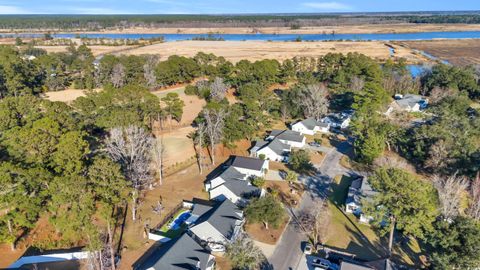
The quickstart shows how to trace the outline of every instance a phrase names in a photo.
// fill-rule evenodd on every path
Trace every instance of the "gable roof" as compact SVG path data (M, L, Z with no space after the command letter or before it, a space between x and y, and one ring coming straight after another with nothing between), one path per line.
M186 270L190 269L194 270L197 269L198 262L201 270L205 270L210 262L210 253L187 234L186 233L175 240L172 240L162 245L149 256L139 267L135 267L136 270L146 270L152 268L156 270Z
M208 212L208 211L212 209L212 206L198 203L195 203L192 209L192 215L197 216L201 216Z
M267 147L272 150L272 151L278 155L283 155L284 152L291 149L291 147L290 146L286 144L281 142L279 139L276 138L273 140L267 145L263 148Z
M231 166L237 167L238 168L242 168L260 171L262 170L263 166L266 161L261 159L256 158L239 156L235 156L231 162Z
M354 180L353 180L349 188L346 203L347 204L354 202L354 203L359 204L361 203L361 199L364 198L368 200L373 198L377 193L370 185L365 177L360 177Z
M245 179L247 175L243 174L233 167L232 166L228 166L225 170L220 173L217 177L220 177L226 181L229 180L241 180Z
M258 194L260 193L260 189L252 185L251 184L250 186L248 181L236 180L229 180L231 181L226 181L223 185L227 188L234 194L239 197L246 198L247 198L253 195Z
M299 142L303 142L304 138L304 136L299 132L294 131L290 130L286 130L280 131L280 134L277 130L273 130L271 134L271 136L273 136L272 134L279 134L275 136L275 137L281 140Z
M300 123L304 125L304 126L310 130L314 130L317 125L318 127L320 123L313 118L308 118L304 120L296 123L296 124Z
M395 101L399 106L403 108L412 107L416 104L424 100L422 96L418 95L411 94L407 94L400 99Z
M213 227L227 239L230 239L233 235L235 226L243 219L243 212L233 203L229 200L225 200L220 203L203 215L197 220L196 225L192 229L201 224L207 222Z

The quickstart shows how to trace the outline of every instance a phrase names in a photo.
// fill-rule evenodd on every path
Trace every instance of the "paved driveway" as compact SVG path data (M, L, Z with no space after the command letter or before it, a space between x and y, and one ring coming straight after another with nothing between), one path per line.
M289 214L294 217L298 213L304 209L308 209L312 207L315 201L319 198L324 198L327 196L328 188L331 183L333 178L337 175L351 172L343 167L338 163L345 152L351 147L347 142L342 142L337 147L328 149L326 157L321 164L316 166L319 172L318 174L312 177L300 177L300 180L304 183L308 190L304 194L300 206L295 210L290 210ZM301 249L301 242L306 240L306 236L302 232L295 228L295 218L292 219L271 257L267 258L275 270L293 270L299 268L303 253Z

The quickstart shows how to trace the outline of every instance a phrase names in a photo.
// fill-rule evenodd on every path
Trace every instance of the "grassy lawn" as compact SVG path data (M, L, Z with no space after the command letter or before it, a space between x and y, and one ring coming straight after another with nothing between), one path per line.
M359 222L357 218L351 214L347 214L342 211L346 197L348 192L348 188L351 183L352 179L346 175L336 176L331 186L332 192L329 198L329 207L331 215L331 221L329 229L330 234L328 238L327 245L329 247L357 255L358 258L366 260L376 260L387 255L386 247L388 246L387 239L379 237L377 233L368 225ZM411 265L420 265L422 260L419 243L415 240L409 240L402 243L396 243L394 246L393 256L394 260Z
M375 260L386 255L386 251L382 247L381 240L371 228L367 225L362 224L358 222L356 217L349 214L345 214L342 210L347 194L349 186L352 180L350 177L344 176L337 176L332 184L332 192L329 201L329 207L331 214L331 221L329 231L333 233L328 237L327 246L349 253L356 254L359 258L367 260Z
M177 218L183 213L187 210L182 208L170 219L160 228L159 232L164 236L170 238L174 238L180 236L188 227L187 225L183 224L178 228L177 229L173 229L169 228L169 225Z
M328 147L332 147L332 145L329 138L330 136L329 134L319 133L318 133L314 135L305 135L307 143L314 142L316 139L322 141L319 143L323 146Z

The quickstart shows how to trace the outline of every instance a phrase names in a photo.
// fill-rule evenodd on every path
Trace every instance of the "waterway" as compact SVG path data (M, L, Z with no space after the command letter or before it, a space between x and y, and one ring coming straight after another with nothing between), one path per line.
M163 37L166 42L188 40L203 38L219 39L227 41L308 41L330 41L334 40L371 41L398 41L421 40L448 39L453 39L480 38L480 31L460 31L458 32L431 32L409 33L393 33L347 34L266 34L213 34L209 35L189 34L141 34L121 33L111 34L105 33L87 34L61 33L51 34L56 38L73 38L77 37L94 38L121 39L149 39ZM44 34L30 34L26 33L16 34L0 33L0 37L18 37L42 37Z

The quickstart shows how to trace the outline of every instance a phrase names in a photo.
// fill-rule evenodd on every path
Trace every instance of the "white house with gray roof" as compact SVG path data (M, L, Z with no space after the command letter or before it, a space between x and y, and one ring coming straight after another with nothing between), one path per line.
M319 132L324 133L328 133L329 131L330 125L329 123L325 123L318 121L313 118L308 118L306 119L298 122L292 125L291 126L291 130L294 131L298 132L302 134L310 135L314 135Z
M395 99L390 105L385 114L389 114L394 111L417 112L418 112L427 108L428 104L428 99L422 96L413 94L408 94L404 95L395 95Z
M271 132L266 138L267 141L272 141L276 139L280 141L281 143L286 144L292 146L290 147L300 148L304 147L306 143L306 137L304 136L299 132L291 130L272 130Z
M264 191L252 185L250 179L253 177L264 177L268 169L269 164L268 160L264 160L256 158L236 156L227 161L224 166L226 167L222 172L205 182L205 189L209 194L210 199L222 201L223 200L229 200L237 204L245 204L250 198L254 197L263 196Z
M262 140L256 142L254 146L250 150L250 154L255 157L259 158L263 158L272 161L285 162L288 160L288 156L291 151L291 146L282 142L278 139L274 139L271 141Z
M257 158L238 156L234 156L227 164L234 168L241 173L247 175L248 177L255 176L260 177L264 177L269 168L269 164L268 160L264 160Z
M187 269L204 270L213 270L215 266L215 257L209 253L211 252L203 247L189 235L186 233L178 238L169 242L156 247L143 261L133 266L133 270L183 270Z
M224 200L211 208L199 218L194 226L189 229L190 234L200 243L204 243L208 246L210 250L217 252L225 252L225 245L234 241L238 236L242 229L242 227L245 221L243 213L236 205L229 200Z
M359 217L359 221L363 223L369 223L371 220L373 218L362 213L362 201L367 200L371 200L377 193L373 189L368 182L367 178L363 177L358 177L357 179L353 180L349 188L347 197L345 203L345 212L354 214Z

